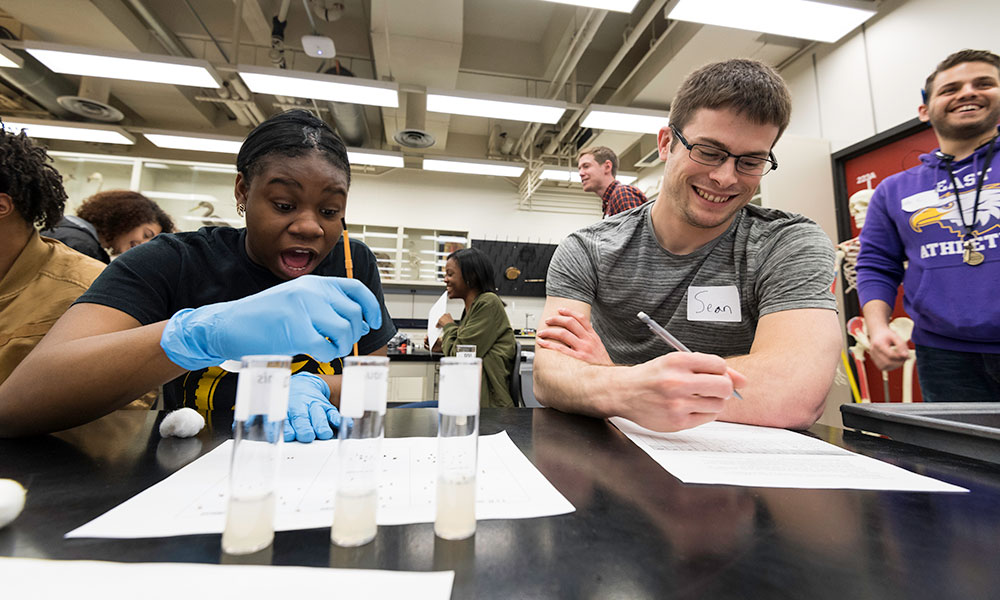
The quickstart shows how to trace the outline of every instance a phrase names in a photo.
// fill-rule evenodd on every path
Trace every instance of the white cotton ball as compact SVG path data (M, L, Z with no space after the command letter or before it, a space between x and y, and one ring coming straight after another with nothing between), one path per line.
M205 420L198 412L193 409L184 407L171 412L163 419L160 425L159 430L161 437L176 437L185 438L195 436L205 425Z
M18 482L11 479L0 479L0 530L14 520L21 512L25 503L26 491Z

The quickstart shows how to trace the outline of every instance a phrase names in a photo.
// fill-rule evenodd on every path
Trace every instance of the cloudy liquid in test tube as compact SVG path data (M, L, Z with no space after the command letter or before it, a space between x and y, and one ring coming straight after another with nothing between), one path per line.
M286 417L289 391L291 356L246 356L241 360L234 413L234 438L229 481L229 497L225 526L222 537L222 550L228 554L248 554L264 549L273 542L278 470L281 460L284 421Z
M355 495L338 491L336 495L334 520L331 532L331 541L343 547L351 547L363 545L374 539L377 532L376 514L377 498L377 492L370 492L359 495Z
M378 479L387 395L388 371L388 358L379 356L345 357L341 386L340 409L343 419L338 434L338 455L339 465L337 487L334 503L334 517L331 529L331 541L339 546L350 547L363 545L373 540L377 532L376 520Z
M229 501L226 524L223 534L223 546L228 554L239 554L256 552L266 547L272 542L274 534L273 527L275 508L275 493L256 498L234 498Z
M474 534L476 529L476 484L481 367L481 359L465 357L446 357L441 360L439 391L439 424L437 465L435 534L443 539L454 540L466 539Z

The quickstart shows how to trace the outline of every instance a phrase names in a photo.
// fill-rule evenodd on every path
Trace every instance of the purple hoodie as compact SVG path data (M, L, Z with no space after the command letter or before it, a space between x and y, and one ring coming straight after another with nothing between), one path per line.
M1000 141L994 139L963 160L953 162L951 167L959 186L962 215L958 213L953 184L946 163L936 151L920 157L922 164L889 177L878 185L871 201L860 237L860 250L857 266L860 303L880 298L893 307L900 280L904 289L904 308L914 321L913 341L918 344L955 351L1000 353ZM973 230L976 235L975 249L985 256L984 262L974 267L963 262L963 215L966 224L972 222L976 185L991 144L998 145L985 176ZM904 260L910 261L904 273Z

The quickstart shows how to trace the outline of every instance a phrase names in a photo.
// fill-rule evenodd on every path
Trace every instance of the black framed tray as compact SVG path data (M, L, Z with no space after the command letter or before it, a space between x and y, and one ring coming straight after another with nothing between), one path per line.
M857 404L845 404L840 406L844 427L881 434L897 441L994 463L1000 465L1000 403L976 403Z

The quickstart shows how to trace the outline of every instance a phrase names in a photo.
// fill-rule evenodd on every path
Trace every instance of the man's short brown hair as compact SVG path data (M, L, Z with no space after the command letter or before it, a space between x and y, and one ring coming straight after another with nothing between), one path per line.
M744 59L733 59L706 65L689 74L682 83L671 106L670 123L682 130L699 109L729 109L757 124L773 124L779 128L775 143L789 124L791 110L791 100L789 91L783 79L774 69L756 60Z
M584 155L589 154L593 156L596 162L600 165L607 161L611 161L612 167L612 176L616 176L619 162L616 153L609 148L601 146L595 146L580 150L577 155L577 163Z
M934 71L927 77L924 88L924 103L932 96L932 88L933 82L937 75L942 72L960 64L971 62L981 62L989 64L996 68L1000 76L1000 56L986 50L980 50L964 49L950 55L937 65Z

